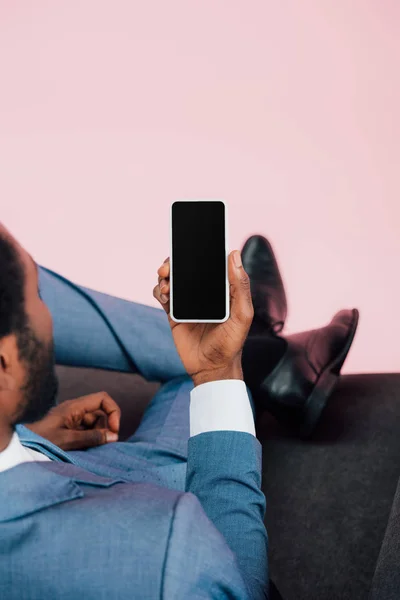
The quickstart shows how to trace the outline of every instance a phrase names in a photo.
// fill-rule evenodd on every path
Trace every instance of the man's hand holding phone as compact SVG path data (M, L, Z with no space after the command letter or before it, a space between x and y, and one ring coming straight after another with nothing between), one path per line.
M179 323L172 320L170 316L169 296L170 292L170 264L168 258L158 270L158 283L153 290L153 294L167 313L175 344L178 352L187 372L192 379L195 385L223 379L243 379L242 367L241 362L243 345L247 336L253 317L253 309L249 278L242 265L240 252L235 250L228 256L228 275L230 291L230 318L223 323ZM199 287L203 282L199 281Z

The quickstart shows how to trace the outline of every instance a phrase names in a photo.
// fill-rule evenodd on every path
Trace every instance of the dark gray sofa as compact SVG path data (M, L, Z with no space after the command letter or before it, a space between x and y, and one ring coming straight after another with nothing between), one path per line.
M267 504L266 522L269 534L271 576L285 600L355 600L368 598L400 474L400 374L345 375L340 382L325 411L312 441L303 442L290 435L266 413L257 425L258 437L263 446L263 475ZM93 392L105 390L118 402L122 410L121 437L125 438L135 430L146 406L159 385L146 382L138 375L57 366L60 383L59 401ZM374 582L375 600L380 598L380 590L398 583L387 582L393 541L386 536L380 563ZM392 560L393 564L400 564L399 553Z

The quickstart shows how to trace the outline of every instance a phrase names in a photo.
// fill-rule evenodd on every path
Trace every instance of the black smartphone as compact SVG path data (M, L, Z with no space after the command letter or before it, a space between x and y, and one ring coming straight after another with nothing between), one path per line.
M170 264L170 313L173 320L179 322L203 322L218 323L226 321L229 316L229 289L227 273L226 226L226 204L219 200L174 201L171 208L171 241Z

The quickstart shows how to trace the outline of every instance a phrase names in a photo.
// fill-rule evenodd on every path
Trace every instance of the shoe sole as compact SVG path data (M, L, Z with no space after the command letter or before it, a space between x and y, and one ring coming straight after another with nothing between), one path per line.
M301 438L306 439L311 436L318 422L330 396L333 392L338 382L340 375L340 371L351 347L357 330L359 319L359 311L353 308L353 321L343 349L335 359L322 371L308 400L305 409L306 414L305 419L299 430L299 434Z

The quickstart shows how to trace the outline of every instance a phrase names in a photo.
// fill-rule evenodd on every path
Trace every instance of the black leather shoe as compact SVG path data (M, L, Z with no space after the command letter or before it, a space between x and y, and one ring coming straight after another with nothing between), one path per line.
M275 256L271 246L267 239L260 235L253 235L246 242L242 250L242 259L243 265L250 279L255 318L262 322L267 330L273 331L275 333L282 331L287 315L287 302L283 283Z
M287 425L303 438L309 437L313 431L330 396L339 378L340 372L355 336L359 318L358 309L339 311L326 327L292 335L285 339L286 349L274 368L253 393L258 410L266 409L280 421Z

